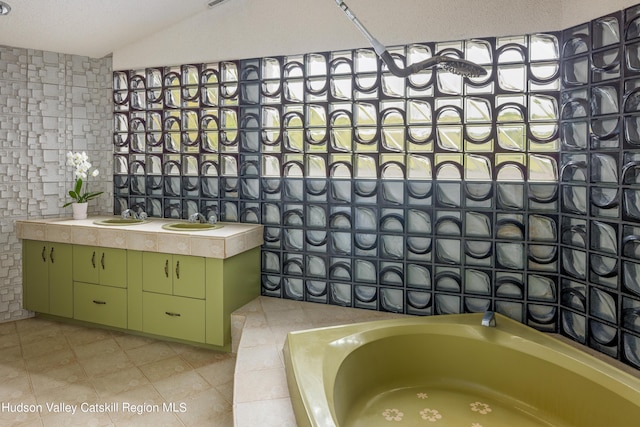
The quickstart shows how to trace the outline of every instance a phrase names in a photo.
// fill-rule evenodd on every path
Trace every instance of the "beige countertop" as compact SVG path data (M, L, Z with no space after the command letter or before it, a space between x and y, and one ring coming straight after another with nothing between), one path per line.
M175 231L163 229L162 225L179 222L187 222L183 220L151 218L142 224L130 225L98 225L93 222L108 219L119 218L116 216L96 216L81 220L66 218L23 220L16 221L16 229L18 238L22 239L105 247L154 252L158 252L216 258L227 258L262 245L263 241L263 226L259 224L233 223L221 223L223 227L211 230Z

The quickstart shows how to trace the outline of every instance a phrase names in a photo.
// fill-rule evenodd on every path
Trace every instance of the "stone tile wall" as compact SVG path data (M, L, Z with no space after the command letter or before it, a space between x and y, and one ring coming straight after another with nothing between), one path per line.
M106 192L90 204L90 213L112 213L112 157L111 133L112 119L111 58L99 59L27 49L0 46L0 322L30 316L21 306L22 279L21 264L21 245L15 234L15 219L57 217L71 214L70 208L62 208L73 180L72 172L65 164L66 151L87 151L92 162L100 171L101 175L91 181L93 190Z

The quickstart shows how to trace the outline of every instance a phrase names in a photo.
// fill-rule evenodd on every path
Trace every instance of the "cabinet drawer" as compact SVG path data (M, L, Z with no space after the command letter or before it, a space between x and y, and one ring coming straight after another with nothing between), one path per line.
M74 282L74 318L79 320L101 324L116 327L123 328L127 328L127 293L126 289L90 284L79 282Z
M197 342L205 342L205 301L196 299L144 292L143 293L143 332Z

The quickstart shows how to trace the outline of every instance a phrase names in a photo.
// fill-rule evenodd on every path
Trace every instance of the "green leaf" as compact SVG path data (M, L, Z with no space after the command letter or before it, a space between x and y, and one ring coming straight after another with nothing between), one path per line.
M77 178L76 180L75 193L79 195L81 193L83 182L81 178Z

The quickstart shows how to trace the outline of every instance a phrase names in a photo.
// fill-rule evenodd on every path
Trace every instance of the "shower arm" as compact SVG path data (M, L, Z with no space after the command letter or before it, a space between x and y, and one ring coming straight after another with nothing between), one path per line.
M337 4L367 39L373 47L375 52L383 61L391 73L400 77L405 77L418 72L426 68L430 68L441 64L448 71L465 76L473 77L486 75L486 70L471 62L461 59L440 55L432 57L420 62L410 65L405 68L399 68L396 64L393 58L384 45L377 40L356 17L342 0L335 0Z

